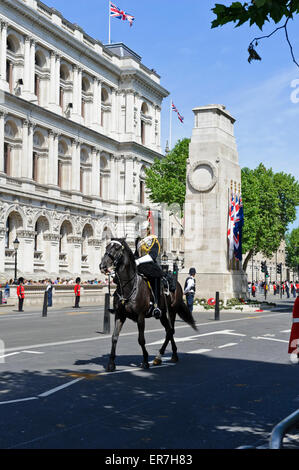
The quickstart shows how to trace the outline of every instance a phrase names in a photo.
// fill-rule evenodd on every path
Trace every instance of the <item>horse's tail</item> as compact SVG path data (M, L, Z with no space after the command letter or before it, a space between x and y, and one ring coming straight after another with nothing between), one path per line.
M190 313L189 309L183 300L182 300L179 305L177 309L177 312L181 319L188 324L195 330L198 331L195 321L192 315L192 313Z

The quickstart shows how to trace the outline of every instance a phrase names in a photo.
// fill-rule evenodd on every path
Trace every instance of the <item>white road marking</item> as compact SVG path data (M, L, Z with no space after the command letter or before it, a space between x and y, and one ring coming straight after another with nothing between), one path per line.
M57 387L39 395L38 396L43 398L53 394L61 390L73 385L74 384L84 379L83 377L81 378L79 378L65 384Z
M285 330L279 331L282 333L290 333L291 331L291 329L287 329L289 330Z
M19 347L7 348L6 351L18 351L35 349L47 347L58 346L63 345L74 344L83 342L96 341L108 339L111 340L111 334L94 337L78 339L79 340L71 340L49 343L38 344L32 345L27 345ZM226 323L232 323L246 321L251 317L243 317L241 318L226 320L221 320L217 321L218 325ZM280 313L260 315L256 318L260 319L267 316L267 319L274 316L279 317L283 315L289 315L289 313L282 312ZM162 332L165 332L164 328L155 329L147 330L146 334ZM138 330L134 332L126 333L122 333L120 337L131 336L135 336L138 334ZM184 325L180 326L176 325L176 330L186 329L191 327L188 325ZM197 324L198 327L207 326L212 326L211 322ZM240 336L246 336L245 334Z
M3 405L17 403L24 402L39 399L36 397L30 397L28 398L20 399L7 401L3 402L0 402L0 405Z
M0 356L0 359L2 359L6 357L12 356L20 354L19 352L13 352L15 353L11 353L3 355Z
M221 334L228 335L240 336L244 337L247 335L238 333L234 333L234 330L219 330L221 331L216 331L208 333L200 334L181 338L175 337L175 341L176 343L183 342L195 341L197 338L202 337ZM159 340L155 342L145 344L148 346L164 344L164 338L163 340Z
M280 342L287 343L289 343L289 341L285 340L277 339L277 338L261 337L252 337L252 339L261 339Z
M189 351L185 353L188 354L202 354L207 352L211 352L213 350L211 349L197 349L199 350Z
M16 403L24 402L34 400L41 398L45 398L59 391L69 387L80 381L85 380L85 377L82 377L57 387L38 395L37 397L30 397L21 399L5 401L0 403L0 405L6 405ZM110 372L101 372L95 375L101 376L110 375L114 375L118 373L123 373L127 372L131 373L137 371L142 372L142 368L138 367L128 369L118 370L112 373ZM155 369L177 365L174 363L165 363L158 366L153 366L153 369ZM168 357L163 360L170 360ZM152 366L153 361L149 362ZM148 371L144 371L145 373Z
M238 345L238 343L230 343L220 346L218 346L219 349L229 347L236 345Z
M44 352L32 351L23 350L22 353L33 354L44 354Z

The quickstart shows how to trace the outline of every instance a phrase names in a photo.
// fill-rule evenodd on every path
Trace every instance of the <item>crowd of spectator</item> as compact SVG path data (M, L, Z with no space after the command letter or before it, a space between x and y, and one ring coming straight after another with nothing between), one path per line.
M248 285L248 293L255 297L256 293L265 294L281 295L284 296L285 294L288 299L291 296L296 297L296 295L299 295L299 281L286 281L280 282L282 283L273 281L268 283L263 281L249 282Z
M24 286L34 286L47 285L51 282L54 286L57 285L75 285L76 283L76 278L68 278L70 279L57 277L54 281L50 279L44 279L36 281L35 281L31 279L24 279ZM81 285L107 285L108 281L108 279L102 280L98 280L97 278L92 280L81 281ZM7 286L18 285L18 280L16 280L10 279L10 280L2 284L2 286Z

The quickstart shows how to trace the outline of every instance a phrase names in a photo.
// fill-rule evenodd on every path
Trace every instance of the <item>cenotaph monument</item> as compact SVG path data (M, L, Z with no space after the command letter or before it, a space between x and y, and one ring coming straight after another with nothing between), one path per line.
M234 126L235 120L223 105L209 105L194 108L195 121L189 151L189 156L187 164L187 177L185 211L185 266L180 278L182 282L189 271L190 267L196 267L196 297L208 299L215 296L217 290L220 294L220 299L227 300L234 297L246 296L246 277L238 261L230 261L228 257L228 239L227 235L228 227L229 205L230 196L232 192L241 193L241 169L239 165L236 141L234 134Z

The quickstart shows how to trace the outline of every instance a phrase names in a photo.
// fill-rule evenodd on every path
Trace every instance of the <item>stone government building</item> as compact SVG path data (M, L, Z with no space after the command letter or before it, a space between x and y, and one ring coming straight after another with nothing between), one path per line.
M160 84L159 75L142 64L141 57L123 44L104 45L86 34L78 25L70 23L57 11L36 0L1 0L0 13L0 279L13 278L15 257L13 243L17 236L20 243L18 254L18 273L33 279L58 276L67 277L79 275L87 279L99 277L98 265L110 236L126 236L132 244L138 229L138 218L145 218L148 201L145 186L145 168L152 164L155 157L162 158L160 143L161 111L162 101L169 93Z

